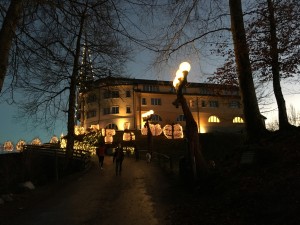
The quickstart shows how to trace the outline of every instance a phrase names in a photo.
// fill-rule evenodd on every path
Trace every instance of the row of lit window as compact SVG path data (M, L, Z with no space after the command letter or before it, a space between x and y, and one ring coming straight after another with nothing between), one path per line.
M111 108L105 108L103 109L103 113L104 115L113 114L119 114L119 106L114 106ZM216 116L210 116L208 120L209 123L220 123L220 119ZM151 117L151 121L154 122L158 122L162 121L162 118L158 115L157 114L153 114ZM96 110L91 110L87 112L87 118L97 117L96 116ZM234 117L233 122L234 123L244 123L243 119L240 117ZM185 121L185 116L182 114L177 117L176 121ZM128 105L126 108L126 113L131 113L131 109Z
M151 122L158 122L162 121L161 117L159 115L154 114L151 118ZM210 118L209 116L208 122L213 123L220 123L220 122L219 118L215 116L211 116ZM115 124L111 123L106 126L106 129L113 129L118 130L118 126ZM236 117L233 119L233 123L244 123L243 119L240 117ZM177 119L177 121L183 121L186 119L182 120L184 117L184 115L180 115Z

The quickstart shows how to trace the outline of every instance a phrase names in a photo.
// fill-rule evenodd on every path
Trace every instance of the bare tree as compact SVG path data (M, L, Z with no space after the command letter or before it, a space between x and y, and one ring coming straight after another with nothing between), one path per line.
M122 65L126 59L127 51L120 43L120 38L116 31L117 24L115 23L117 17L114 13L114 6L109 2L87 1L58 1L47 3L32 5L35 9L34 13L24 19L26 26L22 27L17 36L16 46L13 52L18 59L18 74L19 78L18 87L25 92L28 98L22 100L23 112L30 117L40 121L48 122L62 113L67 113L68 118L67 151L69 157L72 156L74 141L74 134L76 99L77 90L82 80L82 72L84 67L81 63L83 56L83 48L88 48L91 55L90 59L93 66L93 74L91 78L107 75L107 71L113 71L117 73L121 71Z
M257 84L272 81L273 85L273 90L277 102L280 128L282 130L290 129L291 127L288 121L284 97L281 88L281 79L288 78L295 76L299 70L299 49L298 51L299 41L298 35L300 27L298 23L299 19L299 1L279 1L257 0L250 10L245 12L247 17L246 24L247 41L250 47L250 59L252 68L256 76ZM229 45L218 45L226 51L220 51L223 56L227 54L228 57L224 66L218 69L216 75L209 80L220 83L223 82L235 82L235 69L234 56L231 50L227 50Z
M249 51L246 39L246 32L245 34L243 15L242 9L241 0L229 0L230 13L231 17L231 30L233 38L235 54L235 60L236 62L240 88L244 108L244 112L246 124L246 128L249 140L252 141L259 140L266 132L261 115L259 109L255 91L250 60L249 55Z
M8 66L9 59L9 55L13 40L19 21L21 17L22 9L22 1L20 0L11 0L10 4L8 8L5 16L3 20L2 25L0 32L0 44L1 42L0 49L0 93L1 93Z

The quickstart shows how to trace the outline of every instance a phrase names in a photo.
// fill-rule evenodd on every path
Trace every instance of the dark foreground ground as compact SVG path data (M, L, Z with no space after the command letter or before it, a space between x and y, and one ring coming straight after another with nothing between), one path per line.
M286 135L274 136L254 146L243 146L227 158L216 162L216 167L209 176L195 183L191 183L184 179L164 172L154 163L148 164L144 161L137 161L126 157L124 163L124 171L120 177L115 177L114 166L110 157L105 157L105 169L101 171L94 160L94 166L87 172L70 176L54 184L41 187L34 191L21 194L15 196L16 200L0 206L0 225L28 224L33 225L61 224L104 225L117 224L127 225L132 224L151 225L155 224L170 225L279 225L300 225L300 136L298 132ZM250 150L255 153L253 162L249 164L240 164L241 151Z

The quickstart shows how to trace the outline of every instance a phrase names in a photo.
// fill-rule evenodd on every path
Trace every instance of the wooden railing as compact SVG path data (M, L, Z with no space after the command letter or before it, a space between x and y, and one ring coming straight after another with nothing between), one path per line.
M66 149L63 149L58 147L54 145L24 145L23 151L25 152L47 156L52 156L55 160L55 164L56 176L58 180L58 161L63 158L66 158ZM72 160L76 160L80 163L83 170L84 170L88 169L91 165L91 152L84 150L80 150L74 149L73 152Z

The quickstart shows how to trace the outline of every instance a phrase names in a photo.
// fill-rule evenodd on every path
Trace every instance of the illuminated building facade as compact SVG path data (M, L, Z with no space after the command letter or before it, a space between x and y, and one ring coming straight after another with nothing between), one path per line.
M154 111L150 121L153 124L159 124L163 127L169 124L181 124L185 129L185 119L181 107L176 107L173 103L177 97L171 81L146 80L142 79L118 78L109 76L92 82L88 91L79 93L77 114L80 125L86 129L92 126L96 126L100 128L108 128L118 130L139 130L143 127L145 123L142 118L142 114L150 110ZM242 105L238 87L219 85L215 84L193 83L189 83L184 89L184 94L198 127L198 132L202 133L221 132L242 132L244 128Z

